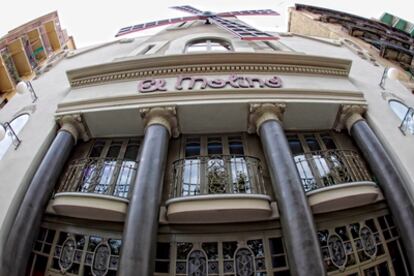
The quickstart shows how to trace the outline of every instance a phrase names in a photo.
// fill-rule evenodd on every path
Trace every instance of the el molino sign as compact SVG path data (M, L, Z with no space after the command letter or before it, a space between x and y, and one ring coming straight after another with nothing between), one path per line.
M282 87L282 82L280 78L276 76L272 76L268 78L241 76L233 74L228 76L227 78L211 78L195 76L177 76L175 84L175 90L183 90L204 89L208 88L213 89L219 89L228 87L237 88L278 88ZM157 92L168 92L167 83L166 79L146 79L138 82L138 91L142 93Z

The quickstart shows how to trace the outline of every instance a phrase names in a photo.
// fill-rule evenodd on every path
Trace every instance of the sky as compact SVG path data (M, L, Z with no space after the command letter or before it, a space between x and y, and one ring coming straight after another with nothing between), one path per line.
M211 0L207 1L197 0L111 0L107 1L87 0L80 1L76 0L14 0L3 3L2 8L2 15L0 19L0 36L5 35L10 30L24 23L54 10L58 11L62 27L68 30L68 35L73 35L78 48L113 40L116 33L120 28L145 22L189 15L177 10L169 9L169 7L179 5L190 5L199 9L217 12L253 9L272 9L280 13L280 16L250 16L240 17L240 19L251 25L264 31L287 31L288 8L297 3L313 5L343 11L370 18L378 18L385 12L396 15L414 23L414 14L413 10L414 4L411 0L372 0L368 1L360 0L332 0L328 1L314 0L303 0L298 2L291 0L252 0L248 1L234 0ZM151 30L136 33L131 36L138 36L152 34L160 30L160 27Z

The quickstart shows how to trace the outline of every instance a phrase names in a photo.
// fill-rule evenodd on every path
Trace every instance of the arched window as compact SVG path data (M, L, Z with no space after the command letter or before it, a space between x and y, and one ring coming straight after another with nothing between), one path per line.
M194 40L187 44L185 51L186 53L203 52L207 51L212 52L219 52L232 51L232 48L230 43L224 40L216 39L197 39L199 40Z
M389 103L390 106L392 110L397 116L400 120L403 120L405 116L406 115L409 108L405 105L398 101L394 100L390 100Z
M16 134L17 134L22 130L24 126L27 122L29 118L29 114L25 113L14 118L10 123L10 125L13 129ZM0 142L0 160L1 160L7 151L10 146L11 145L15 142L10 131L11 130L7 128L5 138L1 141Z
M404 104L396 100L391 100L390 99L389 104L392 110L397 116L401 121L400 129L405 133L414 134L414 109L408 107Z

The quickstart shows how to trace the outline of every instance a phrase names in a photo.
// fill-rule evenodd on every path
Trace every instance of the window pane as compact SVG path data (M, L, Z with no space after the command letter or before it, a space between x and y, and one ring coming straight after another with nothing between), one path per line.
M393 100L392 100L388 102L390 103L389 104L394 113L395 113L400 120L403 120L408 110L407 106L397 101Z
M300 141L298 137L296 135L292 136L294 135L287 137L290 149L291 149L293 155L295 155L303 153L303 149Z
M319 144L314 135L305 135L305 139L308 146L311 151L317 151L321 149Z
M187 141L185 148L185 157L198 156L200 155L200 138L188 138Z
M208 138L208 153L209 155L218 154L222 154L222 149L221 138L219 137L211 137L213 138Z
M327 133L324 133L320 135L327 149L336 149L336 146L332 137Z

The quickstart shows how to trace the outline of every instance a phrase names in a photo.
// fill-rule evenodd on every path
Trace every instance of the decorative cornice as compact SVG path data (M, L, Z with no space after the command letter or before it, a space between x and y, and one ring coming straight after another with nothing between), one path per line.
M165 126L168 130L171 136L175 138L179 136L179 131L177 117L176 108L173 106L168 106L166 107L162 107L142 108L139 110L142 118L144 122L145 128L149 127L151 125L161 125Z
M367 111L367 106L365 105L341 105L341 106L340 110L338 114L338 118L334 128L336 131L340 131L345 128L349 131L354 123L363 119L362 115Z
M297 54L242 53L224 54L195 54L175 55L147 58L138 58L130 60L115 62L67 71L69 81L72 88L77 88L107 83L162 76L174 76L180 74L196 74L237 72L238 74L243 73L269 73L273 74L277 72L284 73L294 73L319 74L341 76L348 76L351 65L351 61L331 58Z
M286 108L286 104L282 103L264 103L262 104L250 104L250 107L248 121L248 133L259 133L260 126L265 122L271 120L283 121L283 115Z
M83 119L81 115L77 114L75 115L68 115L57 117L57 121L61 127L60 130L64 130L70 133L73 137L76 143L80 137L83 141L87 141L91 138L87 130L87 128Z

